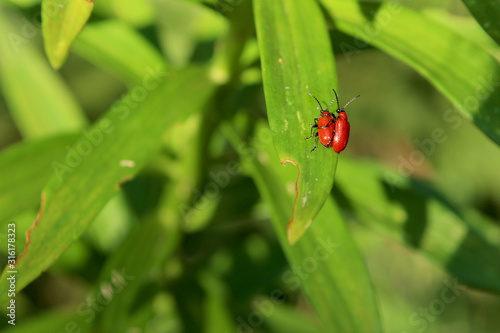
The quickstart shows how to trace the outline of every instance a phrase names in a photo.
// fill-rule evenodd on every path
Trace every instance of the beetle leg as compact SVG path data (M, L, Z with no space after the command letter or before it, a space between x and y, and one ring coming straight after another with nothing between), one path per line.
M332 136L329 142L328 143L325 147L330 147L332 144L334 137L334 133L332 133Z
M306 140L311 139L313 136L313 132L314 128L318 128L318 125L316 124L312 125L314 124L311 124L311 136L307 138L304 139Z
M317 145L317 140L316 140L318 136L318 133L316 133L314 137L314 147L311 151L312 153L315 149L316 151Z
M331 122L327 123L327 125L319 127L317 128L320 129L327 129L330 123Z
M325 126L319 127L317 128L321 129L325 129L328 128L328 127L332 122L335 123L335 120L329 120L329 121Z

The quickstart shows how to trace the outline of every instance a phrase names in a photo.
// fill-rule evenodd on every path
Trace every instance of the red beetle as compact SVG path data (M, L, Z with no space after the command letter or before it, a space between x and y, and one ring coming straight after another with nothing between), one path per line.
M326 110L323 110L319 100L309 92L309 93L318 103L320 107L322 116L319 118L315 118L315 124L311 124L311 136L305 139L307 140L313 137L313 132L314 128L318 129L314 137L315 144L311 152L317 148L316 137L320 136L320 142L326 147L333 147L334 152L339 153L345 149L349 138L350 126L347 115L344 110L352 101L360 96L360 95L353 97L341 110L339 104L337 92L333 89L332 89L336 96L329 105ZM335 100L337 100L338 108L336 111L339 115L337 116L333 113L328 111L328 109Z
M313 138L313 130L317 127L317 131L314 137L314 147L311 152L315 150L317 146L316 138L319 136L321 144L327 148L332 146L333 139L334 135L333 133L336 119L334 114L328 111L329 108L335 100L335 98L324 111L321 104L317 98L309 91L310 96L312 96L318 103L320 107L321 117L319 118L315 118L315 124L311 124L311 136L305 139L307 140Z

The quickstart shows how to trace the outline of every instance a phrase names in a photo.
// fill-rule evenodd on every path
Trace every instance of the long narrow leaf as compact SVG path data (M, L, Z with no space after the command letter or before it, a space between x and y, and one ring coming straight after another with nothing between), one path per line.
M462 0L486 32L500 45L500 8L499 4L497 0Z
M344 167L339 172L338 188L337 193L347 200L347 204L357 216L360 221L378 230L411 248L419 250L440 267L462 282L475 287L500 293L500 228L482 221L480 217L466 212L448 202L436 191L408 178L399 177L377 165L357 162L347 158L343 163Z
M283 221L293 204L293 195L285 189L295 170L291 168L283 170L275 156L273 146L259 142L250 143L250 147L243 144L230 126L224 126L224 132L237 149L243 160L243 168L249 173L256 183L260 193L270 210L272 224L292 269L282 274L283 282L290 292L301 286L326 327L324 332L382 332L374 291L366 268L350 232L347 228L337 207L331 199L327 200L316 221L298 242L291 247L288 243L287 231ZM265 151L259 151L259 159L249 153L257 143ZM267 137L268 129L263 128L255 134L256 139Z
M25 20L21 19L17 13L0 8L0 79L2 83L1 87L11 113L20 131L25 138L32 138L41 137L60 132L71 132L83 128L87 122L82 111L71 94L58 75L49 66L35 47L35 38L38 32L36 26ZM29 35L23 35L23 31L29 31Z
M90 62L111 73L131 87L141 84L147 86L152 84L151 74L165 69L164 61L160 53L154 48L152 44L126 23L115 20L109 20L100 22L88 24L75 41L74 44L74 52L78 54Z
M25 142L8 148L0 153L0 200L0 221L5 220L27 209L34 208L39 204L40 198L40 193L43 187L47 182L54 171L51 166L53 161L59 160L65 156L66 152L65 147L70 145L77 138L77 134L52 137L47 139Z
M351 0L321 0L327 11L335 21L335 25L342 31L373 45L401 60L417 70L451 101L462 115L469 119L496 143L500 145L500 64L486 51L464 37L419 13L406 8L399 4L383 3L370 15L365 14L373 10L372 6ZM360 41L353 39L352 43L344 43L339 46L346 52L359 52ZM443 116L446 121L454 115L449 112Z
M300 170L296 185L297 196L293 210L288 215L288 235L290 243L294 244L311 224L323 205L333 184L337 160L337 154L331 149L319 149L313 153L309 153L315 143L303 140L310 135L311 125L320 114L317 103L308 93L310 91L327 104L335 97L331 89L336 87L336 74L332 50L324 21L319 8L315 2L277 0L273 1L255 0L254 5L254 13L261 57L264 88L269 122L278 155L282 163L291 162Z
M114 107L88 131L81 136L68 151L65 159L54 162L55 173L43 191L41 206L28 238L24 252L18 257L15 268L18 272L16 284L19 291L51 265L68 246L83 233L86 228L113 195L119 191L121 183L133 177L141 167L160 147L163 132L176 121L183 119L193 111L201 108L213 90L213 86L206 77L206 71L190 69L185 71L172 73L166 78L166 73L159 73L158 77L160 81L155 89L147 92L144 99L130 104L130 96ZM8 281L3 277L0 288L5 293L0 298L0 304L7 299ZM3 273L2 277L6 276L7 268Z
M42 20L42 30L45 48L48 58L52 66L57 69L62 66L69 52L72 43L87 21L92 11L94 4L92 0L42 0L42 13L44 14Z

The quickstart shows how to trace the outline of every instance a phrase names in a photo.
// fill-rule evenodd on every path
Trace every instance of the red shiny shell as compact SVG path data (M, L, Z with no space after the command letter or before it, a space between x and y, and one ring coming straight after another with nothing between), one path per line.
M334 135L332 143L333 149L337 154L344 150L348 142L350 129L350 125L347 119L347 114L343 111L339 113L338 118L335 123L334 130Z
M331 114L331 113L327 111L322 111L322 117L318 120L318 133L319 139L322 145L326 147L331 147L333 142L333 133L335 126L335 118ZM327 128L320 128L325 127Z

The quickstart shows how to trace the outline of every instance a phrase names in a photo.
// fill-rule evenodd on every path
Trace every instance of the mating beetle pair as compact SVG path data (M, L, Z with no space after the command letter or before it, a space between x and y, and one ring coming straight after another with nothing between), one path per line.
M316 139L319 135L320 142L325 148L333 147L334 152L339 153L345 149L349 138L350 126L347 115L344 110L351 102L360 96L360 95L353 97L341 110L336 91L332 89L335 94L335 97L327 108L323 110L320 102L312 93L308 92L318 103L320 107L321 117L319 118L315 118L315 124L311 124L311 136L305 139L308 140L313 138L313 131L316 127L317 131L314 136L314 148L310 151L313 152L317 147ZM328 110L335 100L337 100L338 109L336 110L338 116Z

